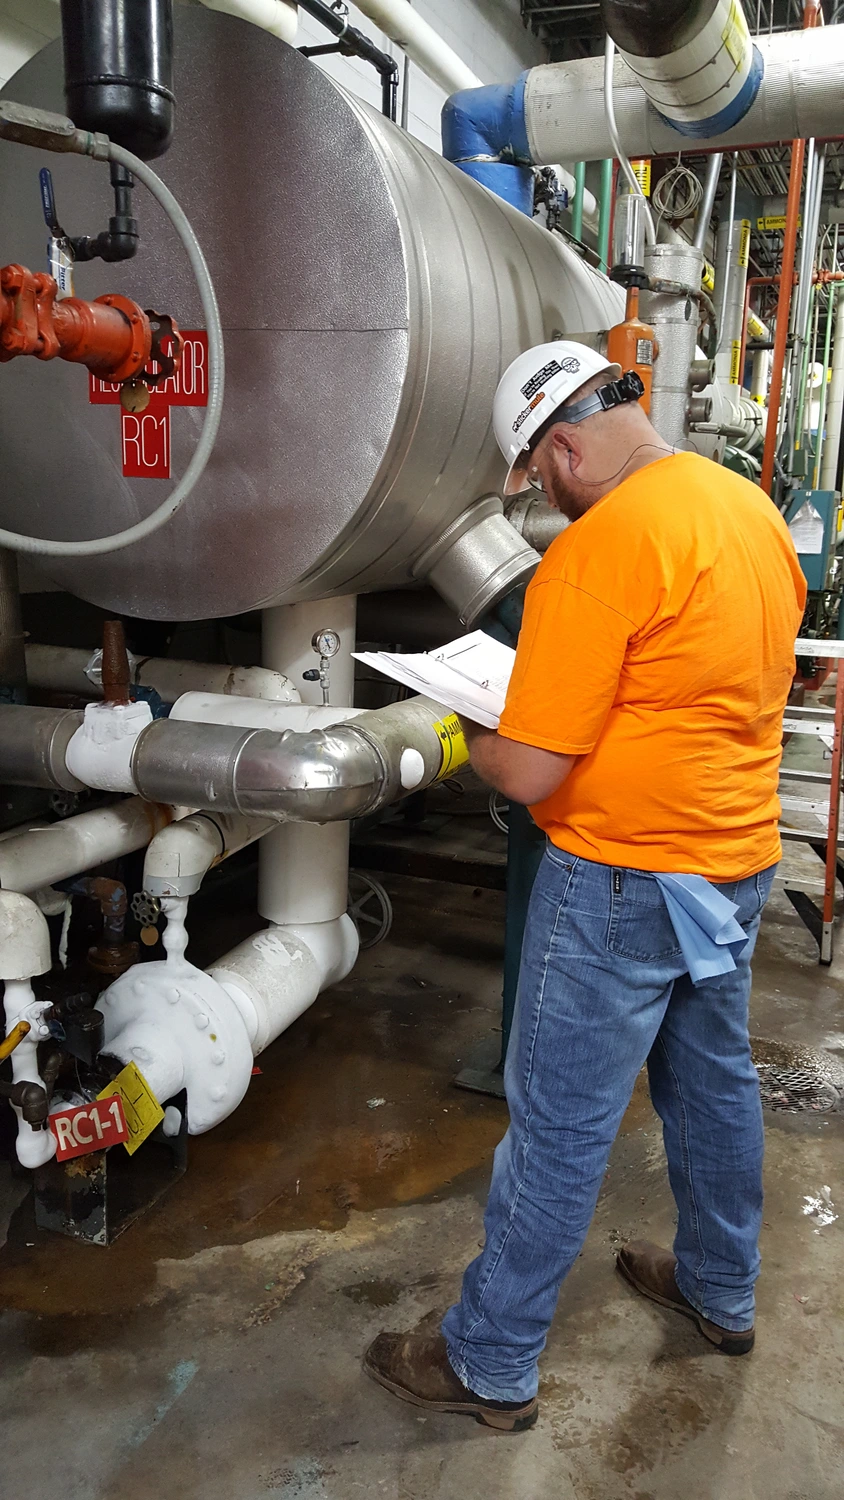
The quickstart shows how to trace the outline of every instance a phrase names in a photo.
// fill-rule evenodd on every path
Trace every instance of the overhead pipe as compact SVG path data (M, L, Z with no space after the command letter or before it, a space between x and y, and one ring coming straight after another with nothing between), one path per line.
M707 149L734 149L814 136L822 139L844 134L844 92L839 85L844 58L844 26L829 26L822 32L780 32L754 39L765 69L755 100L729 128L710 121L705 141ZM612 154L612 145L603 107L603 58L595 57L537 66L528 72L525 90L525 123L531 159L539 164L557 160L600 160ZM658 113L643 90L639 79L624 59L616 57L614 72L614 100L620 143L628 157L670 155L678 149L678 130Z
M250 23L290 44L295 41L299 25L298 8L294 0L199 0L207 8L227 14Z
M762 82L764 63L751 39L740 0L644 0L601 0L603 24L655 110L677 133L704 140L727 130L740 121L753 104Z
M723 158L723 153L717 152L709 156L703 193L693 236L693 245L705 252L707 234L710 226Z
M795 132L792 142L784 240L779 285L769 399L769 417L765 437L759 485L767 494L772 494L789 329L800 201L805 153L805 140L802 132ZM827 59L823 62L818 56L818 65L827 68L829 51L835 51L835 44L831 42L836 32L844 33L844 27L818 30L818 23L822 16L819 0L808 0L803 12L803 45L807 42L823 44ZM806 130L805 135L825 134L825 122L819 130ZM839 82L837 92L839 100L843 97Z
M407 0L356 0L357 8L372 21L434 82L449 94L478 87L482 82Z

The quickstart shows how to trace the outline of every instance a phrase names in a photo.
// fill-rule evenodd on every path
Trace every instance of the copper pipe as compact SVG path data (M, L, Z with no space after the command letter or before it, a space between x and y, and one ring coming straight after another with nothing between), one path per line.
M759 486L770 495L772 491L789 329L791 303L794 281L794 268L805 151L805 140L799 139L792 142L783 254L779 286L768 414ZM803 12L803 29L811 29L817 25L820 12L820 0L808 0Z
M103 626L102 685L105 702L115 704L127 704L130 700L130 671L126 649L123 623L118 620L105 620Z

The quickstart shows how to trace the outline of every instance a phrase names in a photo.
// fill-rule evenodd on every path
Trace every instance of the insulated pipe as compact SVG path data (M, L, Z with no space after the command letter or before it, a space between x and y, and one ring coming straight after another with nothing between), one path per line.
M832 374L829 391L827 414L827 438L824 448L820 479L820 489L833 490L837 489L837 474L842 422L844 418L844 295L839 295L837 303L832 358Z
M174 702L186 692L197 691L282 702L297 702L300 696L293 684L283 675L263 667L239 667L166 658L138 658L129 653L132 684L154 689L165 702ZM88 696L102 696L102 686L97 660L101 653L82 649L30 644L26 648L26 665L31 686L45 691L73 693Z
M685 294L674 292L643 293L642 316L653 327L659 347L659 353L654 363L650 413L651 421L665 442L678 448L685 448L688 444L692 371L697 344L698 310L695 292L700 286L704 258L702 250L684 242L655 245L648 248L645 257L645 270L651 282L670 284L687 289Z
M173 807L158 805L133 797L96 810L80 814L50 825L41 824L18 832L0 842L0 888L30 894L145 847L155 835L176 817Z
M755 101L744 116L729 129L719 127L706 137L706 148L735 150L740 147L772 143L787 139L815 136L822 139L844 134L844 90L839 86L844 58L844 26L838 25L815 31L775 33L755 39L764 62L764 76ZM612 155L612 143L604 114L603 91L603 58L597 57L537 66L528 72L525 94L526 130L532 161L597 160ZM668 155L677 152L679 134L653 108L628 64L617 57L614 72L614 102L621 146L630 157Z
M354 652L356 640L356 599L352 596L267 609L262 616L262 650L264 662L292 673L305 701L299 708L280 711L304 719L303 728L324 728L354 715ZM265 919L279 926L337 921L347 910L350 830L348 820L319 825L312 823L282 823L262 842L259 852L259 887L258 910ZM339 639L339 649L327 664L328 674L324 683L306 675L319 659L313 641L328 629ZM280 710L272 710L272 716L277 719Z
M46 920L33 901L11 890L1 890L0 895L0 975L5 985L4 1009L7 1035L26 1025L25 1034L11 1054L12 1081L18 1098L24 1093L23 1102L17 1103L13 1094L13 1106L18 1122L16 1150L21 1164L29 1168L41 1167L55 1155L56 1141L46 1123L47 1097L38 1068L38 1043L48 1039L50 1033L43 1014L50 1006L50 1000L36 1000L31 985L32 978L49 972L51 965L50 935ZM40 1119L40 1127L27 1118L28 1106Z
M740 0L651 0L602 0L602 19L607 30L656 111L676 131L687 136L704 139L730 128L747 113L760 87L764 63L750 37Z
M159 898L186 897L195 893L211 868L261 838L276 826L274 820L235 813L220 814L198 813L166 826L157 833L148 847L144 864L143 887L146 892Z
M536 552L543 554L557 537L571 524L543 495L530 495L529 493L516 498L507 508L507 518L510 523Z
M498 496L485 496L469 507L415 563L414 578L430 582L447 604L457 612L463 625L469 630L519 585L528 582L538 566L539 556L513 528L503 514L503 505Z
M448 93L480 86L482 82L438 34L406 0L356 0L357 8L372 21L433 81Z
M158 720L141 733L135 747L132 770L140 794L152 800L172 800L181 805L257 813L298 822L343 822L378 810L411 791L424 789L442 775L446 764L440 732L443 707L421 696L361 714L355 721L324 730L280 733ZM4 711L27 713L24 708Z
M207 8L225 13L254 25L290 44L295 41L299 25L298 10L295 0L200 0Z
M716 295L721 294L721 312L718 333L718 346L715 359L715 378L729 388L731 399L737 398L742 385L743 369L741 362L742 330L747 276L750 223L748 219L732 219L725 218L719 227L716 246Z
M0 698L6 701L26 702L27 676L25 652L25 636L22 620L17 558L15 553L7 549L0 549Z

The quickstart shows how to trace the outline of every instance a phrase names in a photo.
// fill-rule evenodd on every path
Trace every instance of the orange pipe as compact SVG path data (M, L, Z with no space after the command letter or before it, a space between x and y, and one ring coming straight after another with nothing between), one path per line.
M799 139L792 142L783 254L779 286L769 402L760 480L760 487L770 495L772 491L776 450L778 440L779 418L783 389L792 294L795 277L794 268L805 151L805 140ZM819 0L808 0L803 12L803 29L810 29L818 25L818 17L822 15Z

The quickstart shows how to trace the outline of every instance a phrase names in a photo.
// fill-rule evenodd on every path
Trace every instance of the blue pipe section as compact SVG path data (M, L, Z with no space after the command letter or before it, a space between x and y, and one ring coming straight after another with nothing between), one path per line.
M751 66L746 80L740 91L730 103L717 113L702 120L683 122L656 111L667 124L684 136L703 139L719 136L729 130L743 118L755 101L764 75L764 60L754 44Z
M442 112L443 157L529 217L534 215L534 178L525 115L525 88L528 74L526 70L514 83L492 85L460 91L447 100Z

